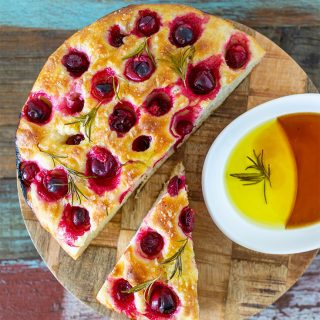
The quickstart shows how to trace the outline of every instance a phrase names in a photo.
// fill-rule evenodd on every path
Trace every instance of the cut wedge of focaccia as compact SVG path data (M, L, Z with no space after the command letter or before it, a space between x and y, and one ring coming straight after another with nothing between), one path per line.
M247 75L263 56L264 52L252 37L238 30L229 22L184 5L141 5L124 8L108 15L73 35L51 55L41 71L23 108L16 136L17 158L17 167L26 199L43 227L53 235L70 256L76 259L119 209L134 190L153 173L224 100Z
M199 318L199 309L197 295L197 284L198 274L194 257L192 235L194 220L194 212L189 205L183 165L179 164L175 169L169 181L148 214L143 221L140 227L99 292L97 298L104 305L133 319L172 319L195 320Z

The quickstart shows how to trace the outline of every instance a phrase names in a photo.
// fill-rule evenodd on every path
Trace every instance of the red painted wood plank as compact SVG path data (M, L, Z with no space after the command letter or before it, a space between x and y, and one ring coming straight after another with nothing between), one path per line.
M21 320L26 319L30 320L47 319L58 320L62 319L62 308L64 289L57 281L46 267L44 263L40 260L2 260L0 263L0 319Z
M0 320L37 320L41 319L48 320L62 320L67 319L88 320L101 320L104 318L85 305L65 290L58 282L47 268L43 261L39 259L33 260L0 260Z

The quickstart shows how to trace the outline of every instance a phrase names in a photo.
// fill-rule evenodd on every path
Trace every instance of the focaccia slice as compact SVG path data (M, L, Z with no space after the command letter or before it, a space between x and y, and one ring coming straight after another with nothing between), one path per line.
M171 178L148 214L143 221L140 227L99 292L97 298L104 305L118 312L122 312L131 319L172 319L195 320L199 319L199 309L197 295L197 287L198 273L194 257L192 235L194 220L194 212L189 205L183 165L179 164L175 169Z

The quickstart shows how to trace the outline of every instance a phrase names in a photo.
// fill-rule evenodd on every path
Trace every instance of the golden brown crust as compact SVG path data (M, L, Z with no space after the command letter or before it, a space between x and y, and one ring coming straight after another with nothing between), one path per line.
M132 287L160 276L159 280L164 282L169 279L172 272L173 264L161 264L161 262L175 254L187 238L186 234L183 232L178 223L179 216L182 209L189 205L186 186L181 189L177 196L170 196L167 190L167 183L158 199L142 223L141 226L113 270L109 275L107 280L100 290L97 297L100 302L110 308L116 311L120 311L114 303L111 293L112 282L116 279L122 278L128 281ZM189 319L195 320L199 319L199 310L197 294L197 287L198 273L195 262L194 256L192 239L188 238L187 244L181 256L182 260L183 271L180 277L176 274L171 280L168 280L167 285L174 289L180 300L180 306L170 319ZM163 250L162 256L152 260L143 258L139 253L137 238L140 232L147 228L150 228L163 236L165 242L165 246ZM144 299L144 292L135 293L135 303L139 312L133 319L148 319L143 314L146 307L146 303ZM175 176L184 177L184 169L181 163L176 167L171 176Z
M165 160L173 151L177 138L170 133L170 124L173 114L189 105L201 105L202 114L194 125L194 131L214 108L218 106L261 58L264 52L251 37L247 36L251 54L251 58L245 69L232 70L223 62L220 68L221 83L222 87L213 102L209 99L198 101L195 97L189 98L183 94L180 86L174 84L180 79L165 60L168 51L173 52L178 49L168 41L170 22L178 16L193 13L205 21L203 33L195 45L194 65L211 56L221 54L230 36L238 31L228 22L216 17L211 16L189 6L169 5L152 5L130 6L114 12L108 15L73 35L50 56L39 75L32 89L32 93L43 92L50 98L53 106L53 116L48 124L41 126L29 122L25 117L21 118L17 132L17 149L23 161L35 161L44 169L52 169L55 165L45 153L39 151L38 144L44 151L69 157L62 162L69 167L81 172L85 171L86 155L94 145L104 146L117 157L122 165L122 172L119 187L98 197L88 186L86 179L75 178L76 182L88 199L82 199L82 205L90 211L91 231L78 238L72 247L68 246L61 235L58 226L64 205L70 202L70 197L65 198L56 203L47 203L38 196L34 186L27 192L28 201L40 222L60 243L73 258L77 258L91 241L118 210L125 201L119 202L124 192L128 191L126 199L142 180L153 172L153 167L159 159ZM67 137L80 132L84 134L84 129L78 124L64 125L75 120L72 116L65 116L58 110L67 95L71 92L81 93L84 99L84 108L81 114L85 114L99 105L91 95L91 80L94 74L107 67L112 68L119 77L120 97L129 101L140 110L139 124L135 126L123 137L118 137L115 131L109 130L108 118L117 102L116 96L109 103L100 105L93 127L92 142L87 139L77 146L69 146L64 143ZM149 9L157 12L161 18L162 25L159 31L150 38L150 49L156 60L157 67L149 80L137 83L123 80L124 64L123 58L145 40L133 34L124 38L124 44L119 48L112 47L107 40L107 32L112 25L119 24L125 33L129 34L134 27L138 12L145 9ZM174 99L173 107L165 116L155 117L141 111L142 104L154 88L162 88L171 85ZM68 53L69 49L76 49L87 54L90 61L90 68L80 78L72 78L61 62L63 56ZM153 139L150 148L144 152L132 151L131 146L134 139L141 135L149 135Z

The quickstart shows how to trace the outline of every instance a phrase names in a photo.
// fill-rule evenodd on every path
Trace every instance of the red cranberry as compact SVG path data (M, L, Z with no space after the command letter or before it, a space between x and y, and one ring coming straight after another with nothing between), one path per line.
M137 22L136 25L136 32L141 35L144 36L148 37L155 33L159 31L160 27L160 19L156 12L153 12L149 10L145 10L139 12L140 17Z
M172 37L173 40L177 47L184 47L188 45L190 45L194 43L194 35L193 30L191 26L187 24L181 24L183 25L178 25L173 32Z
M158 233L154 231L146 231L142 236L140 240L140 246L142 251L147 257L152 258L158 255L161 251L163 249L164 243L163 237Z
M85 139L83 135L81 134L75 134L75 135L68 137L67 141L66 139L66 144L69 145L78 145Z
M123 46L123 38L127 35L123 33L122 33L119 25L115 25L110 28L109 33L108 40L111 46L112 45L114 47L120 47L122 44Z
M47 201L56 201L61 199L68 194L68 178L66 172L62 169L54 169L50 171L43 170L36 176L37 182L37 188L39 195Z
M25 187L30 187L31 183L34 181L35 177L40 170L38 166L35 162L27 161L29 162L22 162L19 167L20 173L19 171L20 178L22 182Z
M71 114L73 114L81 112L84 106L84 100L79 96L74 96L76 97L72 97L69 99L69 103L67 105L68 109L69 109Z
M149 304L151 310L159 314L170 315L174 313L176 311L177 307L177 303L178 299L175 293L168 287L164 285L159 283L155 283L152 287L151 290Z
M94 157L91 161L91 170L94 175L98 177L106 178L107 177L109 178L115 176L117 172L118 168L118 164L115 158L110 154L111 155L107 155L106 159L101 160Z
M123 101L117 104L114 108L112 114L110 114L109 119L109 125L111 130L116 131L116 132L121 134L126 133L137 123L137 117L135 111L133 107L130 103Z
M170 196L173 197L178 195L180 189L182 189L185 185L184 179L177 176L175 176L171 178L168 184L167 189Z
M208 94L215 89L216 83L213 73L209 69L203 68L194 68L190 73L188 78L188 82L189 86L194 93L200 95L204 95Z
M88 180L90 188L98 194L101 195L106 191L112 190L118 185L121 172L121 166L117 159L112 155L110 151L105 148L96 146L87 154L86 171L86 175L92 177Z
M111 100L115 94L114 89L114 85L116 86L118 85L118 81L114 74L114 73L110 68L106 68L105 70L100 71L94 75L92 79L91 92L92 96L99 101L102 101L107 102Z
M75 238L79 236L81 236L86 232L90 230L90 218L88 210L82 207L76 206L72 206L68 203L65 207L63 214L62 219L60 223L60 227L65 227L66 233L68 233L69 234L71 238Z
M192 13L177 17L169 24L170 30L169 40L172 44L178 47L183 47L194 44L200 37L203 31L203 23L207 22L207 18L202 18L193 13Z
M134 294L132 293L126 293L126 291L130 290L132 287L126 279L120 278L121 279L110 280L112 281L111 290L111 295L113 299L115 306L122 312L127 315L128 318L133 319L136 314L136 308L134 302Z
M194 217L195 213L194 212L191 208L187 206L188 207L183 208L180 214L179 219L179 225L182 229L184 233L190 233L193 231L194 223Z
M172 107L172 101L171 97L162 90L156 89L147 97L145 104L144 102L144 106L146 110L149 114L150 114L154 116L159 116L157 117L164 115L169 112Z
M68 115L73 115L78 113L81 112L84 106L84 101L80 94L73 92L71 92L65 96L62 102L59 106L59 109L63 114Z
M37 97L39 98L33 98L29 100L26 104L24 108L24 113L27 119L31 122L38 124L42 124L46 123L49 119L51 115L52 110L52 106L50 102L42 100L41 97Z
M191 133L193 129L193 124L192 122L188 120L184 120L182 119L176 123L175 130L177 134L183 137L186 135Z
M76 50L72 50L62 58L62 63L66 68L69 73L72 77L80 77L83 73L87 71L89 67L89 60L86 54L82 52Z
M114 298L115 298L117 302L125 303L129 303L133 301L134 297L133 293L129 294L124 291L126 291L130 290L132 287L129 282L124 279L117 279L113 286L114 294Z
M144 81L150 78L155 69L154 65L151 59L146 55L140 55L142 56L137 56L132 58L127 61L124 74L128 79L133 81L135 82L139 82Z
M247 63L248 57L248 53L246 49L240 44L234 44L227 49L225 57L226 62L229 67L233 69L238 69L242 67Z
M151 136L141 135L134 140L132 144L132 150L138 152L142 152L146 150L150 147L150 144L152 140Z

